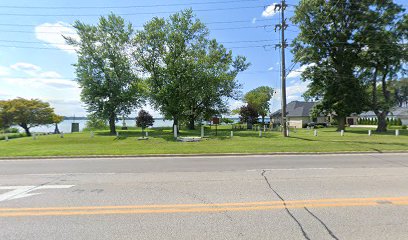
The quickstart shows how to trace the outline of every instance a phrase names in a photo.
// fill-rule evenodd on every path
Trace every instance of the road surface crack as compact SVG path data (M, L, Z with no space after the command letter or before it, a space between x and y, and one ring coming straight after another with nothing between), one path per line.
M265 174L266 172L264 169L261 174L264 178L266 182L269 187L274 193L282 202L285 208L285 210L290 217L294 220L299 227L305 239L310 240L309 236L308 235L305 231L302 225L298 219L291 213L287 207L286 203L283 197L275 190L274 189L271 185L268 179Z
M322 220L314 214L306 207L304 207L305 210L318 221L319 221L329 234L333 239L339 240L335 235Z

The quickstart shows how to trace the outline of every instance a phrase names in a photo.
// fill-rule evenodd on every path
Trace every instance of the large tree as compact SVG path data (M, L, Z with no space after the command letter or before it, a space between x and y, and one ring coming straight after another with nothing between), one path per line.
M366 104L366 93L362 78L358 72L356 67L359 62L360 45L355 40L355 33L359 31L366 18L365 13L370 7L372 1L365 0L361 1L347 0L343 1L333 0L320 0L310 1L302 0L296 8L294 17L292 18L293 22L299 26L300 32L293 43L293 52L295 57L295 61L307 66L302 75L302 79L306 81L310 81L309 88L305 95L307 97L320 100L320 110L335 115L339 123L338 130L343 130L345 127L345 118L352 113L360 113Z
M265 116L269 114L270 101L274 93L274 92L273 88L266 86L263 86L256 88L248 92L244 95L244 101L248 104L254 107L262 118L262 124L264 124L264 120Z
M396 104L398 95L393 94L392 80L397 77L399 72L404 71L403 67L408 59L408 47L402 43L408 36L408 18L404 17L404 9L390 0L383 0L378 2L367 10L365 14L365 19L356 35L355 39L362 49L360 56L361 60L358 65L364 72L369 88L370 95L369 109L375 112L378 121L376 132L385 132L387 129L386 117L390 111Z
M131 46L130 42L133 37L133 29L131 24L126 24L123 18L110 13L109 17L100 17L98 25L94 26L77 21L74 24L80 39L78 40L68 37L66 39L68 44L77 47L78 62L74 65L76 69L77 81L82 89L81 98L90 113L96 115L100 118L108 120L111 134L116 134L115 123L118 115L128 115L134 109L140 105L143 99L143 82L137 75L134 69L129 56Z
M31 100L20 98L4 101L0 102L0 118L5 127L9 127L13 125L17 125L21 127L25 130L27 136L31 136L30 128L42 125L46 125L55 123L57 119L62 118L55 114L53 108L50 107L49 103L47 103L37 99L31 99Z
M135 39L135 49L134 56L137 63L142 66L142 70L148 75L148 82L150 89L150 96L153 106L161 112L165 118L173 120L173 125L178 125L180 121L188 121L192 130L196 120L206 118L214 114L226 111L227 102L228 98L238 97L237 90L239 86L236 80L237 74L248 67L244 57L239 56L234 58L231 51L229 51L215 40L210 40L208 30L204 24L196 18L191 9L171 15L168 19L155 17L145 25L143 30L138 33Z

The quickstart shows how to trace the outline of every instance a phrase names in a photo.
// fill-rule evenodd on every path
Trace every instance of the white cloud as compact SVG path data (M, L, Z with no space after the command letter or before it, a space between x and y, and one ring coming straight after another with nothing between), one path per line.
M305 82L298 80L296 81L291 81L291 85L286 88L286 92L287 100L288 103L297 100L302 101L304 100L302 96L304 92L308 91L308 84L311 83L307 81ZM273 112L281 108L281 91L280 89L276 89L276 93L274 95L272 99L271 107L271 111Z
M267 6L263 12L262 13L262 17L271 17L275 15L278 11L275 11L275 5L278 3L272 3L271 5Z
M272 67L268 68L268 72L269 71L275 70L274 69L273 65Z
M11 65L10 68L16 71L19 71L27 74L31 76L33 76L37 75L40 70L41 72L41 67L38 66L30 63L22 62L18 62L18 63Z
M75 53L74 47L67 45L62 35L73 38L79 41L79 37L74 28L73 28L68 24L60 21L56 23L44 23L35 27L36 38L52 46L60 49L69 53Z
M287 76L288 79L292 78L296 78L301 76L301 75L306 69L307 68L311 66L315 66L315 64L311 63L313 64L303 65L299 68L291 71Z
M253 18L252 20L252 24L255 24L257 20L257 18Z
M54 71L42 71L42 67L29 63L23 62L19 62L12 65L8 68L4 67L7 71L13 70L16 75L20 75L22 73L27 75L23 77L13 77L9 75L3 78L7 82L21 86L32 87L37 87L39 88L47 86L55 88L77 88L78 86L76 82L72 80L69 80L62 78L61 74Z

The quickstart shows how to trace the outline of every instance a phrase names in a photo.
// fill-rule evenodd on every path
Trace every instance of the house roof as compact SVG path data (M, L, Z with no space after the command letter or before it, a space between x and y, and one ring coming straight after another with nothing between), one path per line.
M311 110L316 103L316 102L293 101L292 101L286 105L286 115L289 117L309 117L310 115ZM280 109L271 114L271 118L272 117L280 116L281 114L281 109Z
M395 107L386 115L392 117L393 116L401 118L408 118L408 108L406 107ZM376 114L372 111L368 111L360 114L359 117L376 117Z

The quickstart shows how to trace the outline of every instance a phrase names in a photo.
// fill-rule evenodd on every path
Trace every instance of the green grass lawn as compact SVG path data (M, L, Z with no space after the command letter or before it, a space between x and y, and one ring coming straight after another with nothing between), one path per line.
M140 129L133 129L126 131L120 131L120 137L110 136L106 131L96 132L92 139L89 132L66 134L63 139L58 135L39 136L37 140L27 137L15 139L8 141L0 141L0 157L21 156L68 156L91 155L127 155L162 154L189 154L212 153L262 153L285 152L332 152L365 151L385 152L390 151L408 151L408 130L400 130L400 136L394 136L394 129L384 134L376 134L373 130L373 136L368 136L367 129L355 129L348 128L343 137L333 128L324 128L318 129L318 136L313 136L313 130L302 129L291 133L289 138L283 138L279 132L263 132L263 137L259 137L259 132L253 131L234 131L234 137L230 138L230 127L218 127L217 137L215 134L215 128L205 130L207 138L200 142L176 142L169 128L149 129L149 140L141 141L137 140L141 135ZM193 131L181 130L181 136L200 136L200 130Z

